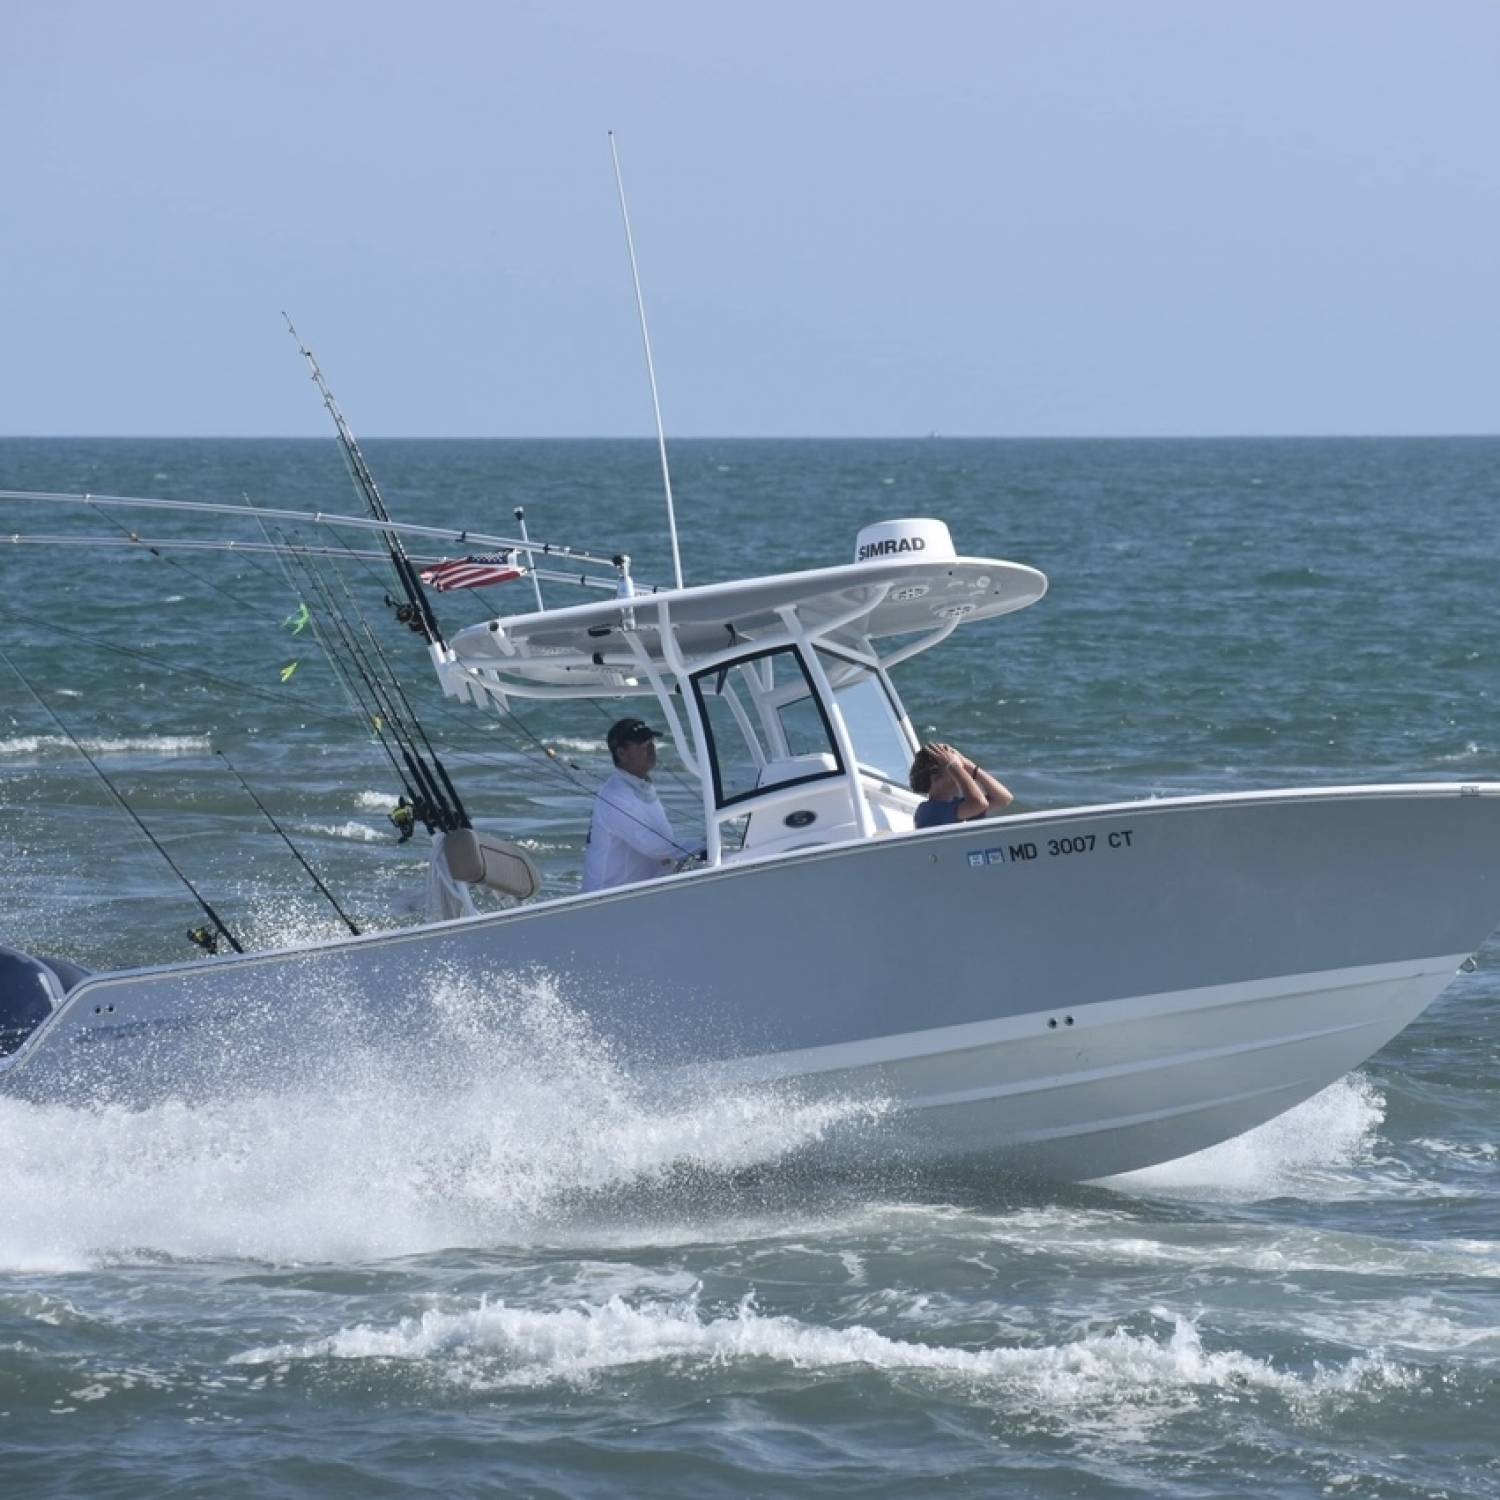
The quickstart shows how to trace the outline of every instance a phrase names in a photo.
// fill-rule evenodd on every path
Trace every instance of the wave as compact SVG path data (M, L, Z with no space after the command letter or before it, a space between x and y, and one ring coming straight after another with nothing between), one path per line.
M302 826L302 831L306 833L360 842L386 842L390 836L353 819L339 824L326 824L310 823Z
M191 754L209 752L212 744L207 736L184 735L180 736L154 736L91 738L81 738L79 742L91 754L139 752L166 755ZM28 756L54 752L76 754L76 749L71 741L61 736L40 735L36 736L18 736L0 740L0 756Z
M1314 567L1305 566L1274 569L1261 574L1255 581L1259 586L1284 587L1323 587L1332 581L1327 574Z
M460 1311L433 1309L386 1327L359 1323L323 1337L252 1348L231 1358L239 1366L273 1366L283 1376L290 1365L339 1361L401 1362L470 1390L592 1385L612 1372L656 1365L688 1378L757 1364L790 1368L806 1379L850 1369L924 1377L966 1388L985 1405L999 1400L1049 1423L1106 1429L1189 1411L1210 1399L1270 1393L1302 1407L1414 1384L1420 1376L1381 1356L1371 1354L1295 1373L1235 1348L1207 1349L1194 1322L1157 1307L1151 1316L1170 1331L1157 1336L1120 1327L1058 1343L980 1349L896 1339L864 1325L824 1327L790 1316L761 1313L749 1295L730 1313L705 1316L696 1296L635 1304L616 1294L601 1303L535 1310L494 1299Z
M1397 1237L1328 1228L1221 1221L1204 1233L1196 1223L1145 1221L1132 1214L1048 1205L993 1217L975 1216L971 1228L987 1241L1031 1254L1124 1271L1150 1267L1282 1278L1312 1272L1348 1277L1439 1278L1485 1282L1500 1276L1500 1242L1492 1240Z

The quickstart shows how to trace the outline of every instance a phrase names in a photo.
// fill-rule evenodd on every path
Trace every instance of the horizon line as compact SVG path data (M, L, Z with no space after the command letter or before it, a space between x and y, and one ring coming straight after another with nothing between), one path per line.
M947 433L932 431L895 434L715 434L668 437L669 443L739 442L1004 442L1030 443L1073 442L1381 441L1476 440L1500 438L1500 432L1445 431L1387 432L1123 433L1022 434ZM34 441L103 442L322 442L332 440L334 435L299 433L0 433L0 442ZM655 447L657 438L643 434L399 434L366 433L360 441L401 442L638 442Z

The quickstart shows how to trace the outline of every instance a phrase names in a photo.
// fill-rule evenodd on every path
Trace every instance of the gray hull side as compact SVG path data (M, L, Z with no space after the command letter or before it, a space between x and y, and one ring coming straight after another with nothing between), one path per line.
M498 987L548 977L620 1049L661 1065L712 1061L821 1046L1170 991L1473 951L1500 920L1500 785L1338 790L1168 801L1014 818L819 850L476 919L304 949L98 977L82 985L0 1074L0 1091L35 1099L136 1101L234 1086L261 1087L294 1078L312 1048L324 1053L350 1038L366 1044L440 1024L428 997L450 975Z

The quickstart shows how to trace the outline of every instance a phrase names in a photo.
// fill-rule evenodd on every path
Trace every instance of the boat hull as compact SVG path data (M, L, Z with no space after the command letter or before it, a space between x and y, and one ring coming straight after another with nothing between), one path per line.
M882 1116L869 1141L928 1155L993 1154L998 1161L1069 1178L1093 1178L1185 1155L1262 1123L1355 1067L1423 1010L1500 920L1500 785L1446 784L1184 798L1037 814L807 851L477 918L293 950L93 977L78 988L0 1072L0 1092L41 1101L142 1103L232 1089L300 1086L344 1046L394 1043L446 1024L436 997L453 980L496 994L545 979L619 1055L657 1073L868 1100Z
M1363 1062L1413 1020L1449 983L1462 955L1423 964L1380 965L1164 995L1143 996L877 1040L720 1066L710 1076L721 1087L796 1078L806 1094L814 1080L821 1095L898 1105L886 1121L876 1148L882 1161L898 1154L912 1160L999 1155L1009 1169L1077 1180L1113 1175L1175 1159L1242 1133L1303 1101ZM857 1155L870 1138L849 1144Z

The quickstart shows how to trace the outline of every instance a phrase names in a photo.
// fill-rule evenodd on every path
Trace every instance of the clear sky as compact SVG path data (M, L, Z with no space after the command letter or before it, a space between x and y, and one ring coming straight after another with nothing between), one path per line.
M1441 433L1500 431L1500 3L1267 0L813 0L720 4L707 0L425 0L4 0L0 5L0 434L324 435L328 425L279 318L290 310L360 435L649 435L652 423L605 132L615 130L625 171L669 435Z

